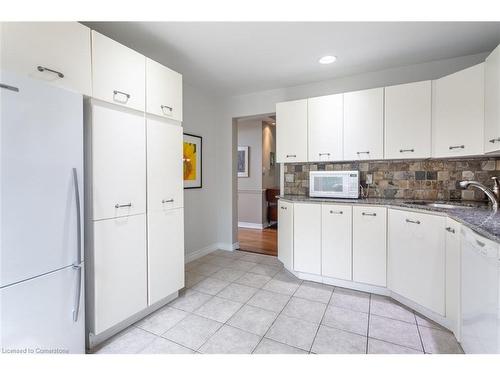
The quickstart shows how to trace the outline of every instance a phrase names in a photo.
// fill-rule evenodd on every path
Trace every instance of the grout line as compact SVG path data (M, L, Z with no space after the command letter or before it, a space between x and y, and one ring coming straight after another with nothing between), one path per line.
M366 349L365 354L368 354L369 336L370 332L370 328L371 310L371 305L372 293L370 293L369 297L369 301L368 318L368 322L366 338Z
M313 345L315 341L320 328L324 319L324 317L328 308L330 305L331 299L332 299L335 288L331 291L330 298L329 297L328 303L327 303L321 319L318 325L318 327L315 334L308 352L311 354L311 352Z
M173 343L192 351L197 351L193 349L179 343L157 334L147 330L141 327L135 327L142 330L157 337ZM168 333L167 332L172 328L177 325L180 321L179 322L174 325L174 326L170 328L162 334ZM151 344L147 344L143 349L150 345ZM190 314L189 315L182 319L181 320L181 321L188 317ZM167 354L172 354L170 353L164 353Z
M422 338L420 331L420 329L417 320L416 314L414 312L415 325L416 323L417 330L419 337L422 349L425 355L425 349Z

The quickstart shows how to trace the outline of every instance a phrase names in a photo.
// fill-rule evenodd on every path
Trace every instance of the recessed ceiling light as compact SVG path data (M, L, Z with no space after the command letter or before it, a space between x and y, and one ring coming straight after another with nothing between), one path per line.
M336 56L328 55L327 56L323 56L319 61L320 64L330 64L336 61L337 60Z

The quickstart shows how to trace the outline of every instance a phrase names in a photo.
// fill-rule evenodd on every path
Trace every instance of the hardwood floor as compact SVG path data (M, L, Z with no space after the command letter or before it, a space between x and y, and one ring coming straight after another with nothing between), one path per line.
M277 256L277 227L271 227L262 230L258 229L238 228L238 239L240 247L240 250L258 253L273 256Z

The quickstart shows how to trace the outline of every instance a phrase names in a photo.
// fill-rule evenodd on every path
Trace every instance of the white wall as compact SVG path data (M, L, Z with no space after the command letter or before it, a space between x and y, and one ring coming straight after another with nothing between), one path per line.
M232 147L236 141L235 119L240 117L274 113L277 102L331 94L349 91L364 89L438 78L484 61L487 53L473 55L378 71L299 86L265 91L244 95L229 97L221 101L217 116L217 138L216 157L218 161L217 171L218 197L218 241L229 246L236 242L237 234L237 182L235 170L236 156L236 147Z

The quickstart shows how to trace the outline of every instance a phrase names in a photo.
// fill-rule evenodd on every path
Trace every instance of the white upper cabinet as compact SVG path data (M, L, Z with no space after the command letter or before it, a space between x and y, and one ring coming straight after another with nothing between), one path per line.
M432 129L433 157L447 157L473 155L483 155L484 131L484 63L472 67L433 81L433 100Z
M92 31L92 73L93 97L112 103L132 108L141 111L145 111L145 57L137 52L99 33Z
M147 129L147 187L148 211L151 212L183 207L183 166L182 161L183 153L182 148L183 142L182 127L177 124L148 116L146 125Z
M294 203L294 217L293 221L294 225L294 255L293 262L295 271L313 274L321 274L321 204L298 203Z
M343 110L343 94L312 98L308 99L308 161L310 162L343 160Z
M86 95L91 95L91 54L90 29L76 22L5 22L0 25L2 40L1 67L3 69L46 81L53 85Z
M385 88L385 159L428 158L431 156L431 81L418 82L388 87Z
M486 153L500 151L500 45L485 59L485 68L484 72L485 76L485 111L484 144L484 150Z
M384 155L383 151L384 117L384 88L377 88L373 89L346 93L344 95L344 160L383 159Z
M308 119L307 108L307 99L280 103L276 104L276 136L277 162L284 163L303 162L307 162L308 153L307 152L307 146L308 128L307 123Z
M183 102L182 99L182 75L146 57L146 112L151 113L156 115L173 119L177 121L182 121Z

